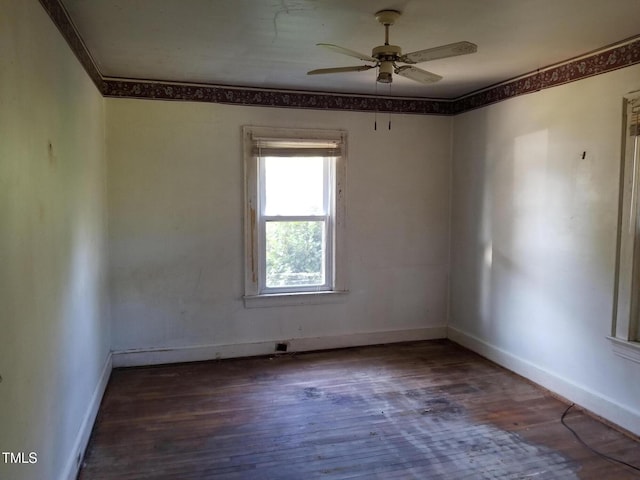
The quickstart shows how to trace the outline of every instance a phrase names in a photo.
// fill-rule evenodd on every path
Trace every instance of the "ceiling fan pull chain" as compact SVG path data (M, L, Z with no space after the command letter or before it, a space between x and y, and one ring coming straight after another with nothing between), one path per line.
M391 110L389 110L388 115L388 130L391 130ZM391 83L389 83L389 96L391 96Z
M375 102L374 123L374 131L377 131L377 115L379 107L378 89L378 85L377 81L374 81L375 87Z

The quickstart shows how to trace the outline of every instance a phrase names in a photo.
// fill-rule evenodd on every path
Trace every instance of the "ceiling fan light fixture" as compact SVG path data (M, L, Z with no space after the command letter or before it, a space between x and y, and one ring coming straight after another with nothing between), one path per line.
M392 83L392 74L387 72L380 72L377 77L377 82L381 83L385 83L387 84Z
M377 82L382 83L392 83L392 76L394 69L393 62L389 61L384 61L380 63L377 79Z

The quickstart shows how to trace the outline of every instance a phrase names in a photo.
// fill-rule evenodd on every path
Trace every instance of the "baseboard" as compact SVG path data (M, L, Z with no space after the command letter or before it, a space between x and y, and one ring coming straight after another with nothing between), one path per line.
M344 335L307 338L279 339L258 342L226 345L208 345L167 348L153 348L117 351L113 352L113 367L123 367L186 362L228 358L268 355L276 352L276 343L287 343L287 352L298 352L390 343L446 338L447 330L446 326L412 329L350 334Z
M516 373L606 420L635 435L640 435L640 412L629 408L604 395L570 381L517 356L509 352L492 345L477 337L452 327L448 327L447 334L449 339Z
M112 355L110 352L104 364L100 377L83 418L81 425L73 445L70 456L67 462L61 478L63 480L76 480L79 471L98 411L112 371Z

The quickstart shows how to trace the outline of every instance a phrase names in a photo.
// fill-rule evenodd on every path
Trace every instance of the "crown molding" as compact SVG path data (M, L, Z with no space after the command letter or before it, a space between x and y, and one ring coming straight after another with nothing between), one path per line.
M108 97L205 102L249 106L368 112L399 113L426 115L455 115L515 97L566 84L640 63L640 36L627 39L594 52L547 67L457 98L441 99L398 97L384 97L372 95L358 95L215 85L104 77L99 70L65 8L59 0L39 0L102 95Z

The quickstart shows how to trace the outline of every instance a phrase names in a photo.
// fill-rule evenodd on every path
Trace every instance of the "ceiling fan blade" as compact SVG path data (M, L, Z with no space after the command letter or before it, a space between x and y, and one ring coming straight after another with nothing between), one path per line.
M364 61L377 62L376 59L368 55L364 54L332 44L318 43L317 46L320 46L341 54L357 58Z
M374 68L374 66L364 65L360 66L342 67L331 68L317 69L307 72L307 75L328 74L334 73L355 72L368 70Z
M423 62L444 58L474 53L477 51L477 45L467 41L463 41L428 49L421 50L403 55L400 59L401 62L413 64Z
M395 73L406 78L425 84L431 84L437 82L443 78L438 75L421 69L416 67L406 65L408 66L402 66L395 69Z

